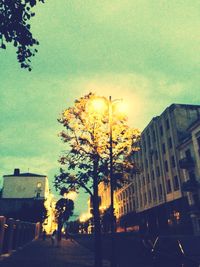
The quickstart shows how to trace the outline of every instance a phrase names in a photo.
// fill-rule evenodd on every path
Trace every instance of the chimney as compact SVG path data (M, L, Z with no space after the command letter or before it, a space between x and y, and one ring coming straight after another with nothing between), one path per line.
M16 168L14 170L14 176L19 176L20 172L20 169Z

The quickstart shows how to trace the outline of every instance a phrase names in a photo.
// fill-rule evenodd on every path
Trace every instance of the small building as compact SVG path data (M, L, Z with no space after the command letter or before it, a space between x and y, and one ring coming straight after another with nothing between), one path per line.
M31 173L20 173L20 169L15 169L13 174L9 175L4 175L3 178L3 185L2 198L5 199L16 199L18 198L22 199L26 198L39 199L44 199L48 196L49 192L49 186L48 179L46 175L42 175Z
M32 222L34 219L34 215L36 214L41 217L43 212L45 213L45 207L47 211L47 217L43 224L43 229L44 227L47 232L51 232L53 213L53 196L50 192L49 187L48 177L46 175L42 175L33 173L21 173L19 169L14 169L14 173L9 175L3 175L3 183L2 196L0 200L0 214L9 217L13 217L17 219L29 218ZM30 215L31 213L32 210L32 216Z

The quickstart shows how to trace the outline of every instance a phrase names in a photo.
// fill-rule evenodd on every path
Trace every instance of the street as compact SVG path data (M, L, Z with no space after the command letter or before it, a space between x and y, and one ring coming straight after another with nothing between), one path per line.
M115 254L117 263L117 267L150 267L151 265L151 261L146 252L142 242L141 238L134 234L130 233L121 233L115 235ZM94 236L92 235L83 234L81 235L76 235L75 234L74 239L82 245L92 250L94 250L93 244L94 240ZM103 258L110 260L111 250L111 239L110 235L106 234L108 235L102 235L102 244Z

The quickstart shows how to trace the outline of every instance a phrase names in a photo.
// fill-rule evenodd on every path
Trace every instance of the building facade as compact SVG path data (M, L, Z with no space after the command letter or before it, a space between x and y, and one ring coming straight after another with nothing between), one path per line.
M134 154L134 160L140 171L131 177L132 181L129 185L115 192L116 198L116 214L118 214L118 220L123 226L128 227L138 226L141 232L146 233L163 232L170 231L175 233L184 232L192 232L192 227L189 214L190 210L187 193L183 192L182 185L185 181L184 170L179 166L180 154L178 147L189 134L188 127L200 119L200 105L187 105L171 104L161 115L154 118L151 121L141 134L140 146L140 150Z
M47 217L43 224L43 228L48 232L50 232L54 226L52 222L54 217L54 206L53 202L54 198L49 189L49 184L48 179L46 175L42 175L31 173L20 173L20 169L15 169L13 174L3 176L3 185L2 196L0 200L0 214L7 216L14 216L17 220L18 216L28 217L27 212L30 209L33 213L40 214L41 210L45 207L47 211Z
M183 140L179 147L180 157L179 165L183 170L183 176L184 182L182 188L187 194L187 196L190 208L190 217L193 225L194 233L199 235L200 231L200 175L200 120L196 120L188 129L188 133L189 133L188 137Z

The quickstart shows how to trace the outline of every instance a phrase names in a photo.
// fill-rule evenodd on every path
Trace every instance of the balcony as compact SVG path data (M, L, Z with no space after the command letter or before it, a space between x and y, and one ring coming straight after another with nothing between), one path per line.
M186 157L179 160L179 165L181 169L185 169L189 170L193 168L194 168L194 161L192 157Z
M195 179L196 180L190 180L192 179L188 180L182 184L182 190L186 192L197 192L199 190L200 186L199 182Z

